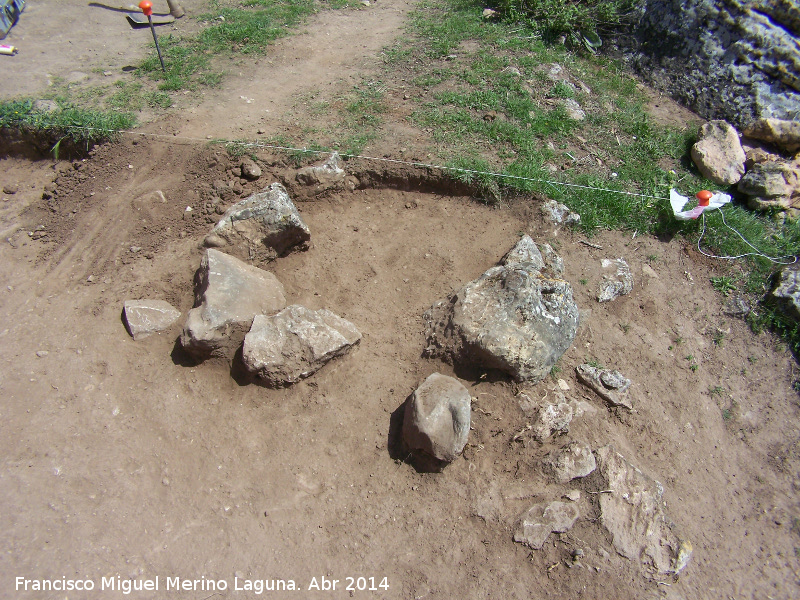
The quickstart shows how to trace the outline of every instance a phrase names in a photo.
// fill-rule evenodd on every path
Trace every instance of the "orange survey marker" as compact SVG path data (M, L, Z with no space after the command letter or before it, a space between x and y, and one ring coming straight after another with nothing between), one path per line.
M152 2L149 0L142 0L139 4L139 8L142 10L143 14L147 16L159 59L162 67L162 72L166 71L163 59L161 53L152 19Z

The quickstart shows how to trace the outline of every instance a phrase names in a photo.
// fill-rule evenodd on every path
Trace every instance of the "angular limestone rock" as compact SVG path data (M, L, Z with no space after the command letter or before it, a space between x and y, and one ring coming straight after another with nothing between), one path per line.
M765 210L776 208L788 209L793 208L800 208L800 161L778 161L755 164L752 168L740 181L737 189L748 196L748 204L752 209Z
M621 295L629 295L633 288L633 277L629 266L623 258L617 259L602 259L601 264L604 271L611 271L603 275L603 280L600 286L600 291L597 298L598 302L607 302L615 299Z
M556 403L551 403L547 402L539 408L535 419L532 425L531 432L532 437L539 442L543 442L555 433L559 433L564 434L569 432L569 426L575 414L575 408L573 404L566 401L563 394L556 393Z
M501 260L501 264L506 266L514 264L525 263L531 263L535 269L540 271L545 268L545 263L542 254L537 246L530 236L526 234L521 237L519 241Z
M409 451L420 451L440 461L451 462L461 453L467 441L470 427L471 411L471 398L468 390L456 379L435 372L427 378L414 392L407 401L404 414L403 427L403 441Z
M565 205L554 200L549 200L542 205L541 210L553 223L562 224L580 224L581 218L579 214L573 212Z
M271 260L297 246L306 247L310 237L310 231L300 216L286 189L279 183L273 183L270 187L235 204L225 212L221 219L205 239L205 245L211 247L225 247L227 252L245 260Z
M125 300L123 307L124 318L128 330L133 339L138 341L147 337L152 334L166 330L180 317L181 313L167 302L162 300Z
M189 311L180 340L185 350L199 360L213 356L231 358L239 348L256 315L273 314L286 306L283 286L272 273L248 265L233 257L214 249L206 249L196 276L195 291L195 308Z
M299 170L296 175L296 181L302 185L317 186L319 191L337 186L343 183L346 177L346 172L341 166L342 162L338 152L333 152L328 159L321 164L305 167Z
M579 517L578 507L572 502L566 503L558 501L548 503L542 503L534 505L521 517L520 522L514 536L514 541L520 543L537 550L542 548L550 532L561 533L568 531Z
M313 374L333 358L344 355L361 340L361 334L352 323L325 309L314 311L299 305L291 305L273 316L257 315L254 319L250 331L245 335L242 355L245 366L271 386L281 386L294 383Z
M613 406L620 406L629 409L633 408L629 396L629 389L632 382L616 370L602 369L586 364L582 364L575 368L579 381L589 387Z
M598 448L596 455L599 470L605 482L604 489L610 492L598 494L601 509L600 522L612 534L614 548L620 555L642 564L651 577L659 578L678 573L685 568L690 559L692 551L691 543L681 538L676 532L676 526L666 517L662 484L648 477L628 462L611 445Z
M699 136L699 140L692 146L691 153L692 160L704 176L720 185L733 185L739 182L745 172L745 163L746 157L736 129L728 123L722 120L713 120L701 126Z
M576 478L586 477L596 469L596 461L590 446L573 441L562 448L549 453L543 460L543 467L553 475L557 482L564 483Z
M491 268L476 280L466 285L449 301L441 301L424 314L427 325L428 354L445 357L455 362L504 371L518 381L539 381L547 375L555 363L571 344L577 331L578 309L573 299L571 286L564 280L545 276L531 263L513 263Z
M789 153L793 153L800 149L800 121L794 121L769 118L759 119L744 129L743 134L750 138L770 143L782 150Z
M782 306L787 314L796 320L800 320L800 267L797 264L784 267L780 273L778 282L771 294L774 299Z

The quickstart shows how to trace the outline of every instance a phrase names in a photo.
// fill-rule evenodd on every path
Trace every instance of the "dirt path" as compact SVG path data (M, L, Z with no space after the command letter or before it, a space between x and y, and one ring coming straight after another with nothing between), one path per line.
M126 138L72 164L0 159L0 185L20 185L0 201L0 317L0 596L11 598L308 598L670 598L789 598L797 596L800 453L796 361L771 335L753 336L742 321L725 315L723 301L708 282L720 267L680 241L602 231L586 245L582 236L544 221L535 198L520 198L497 210L465 198L386 188L360 189L298 204L312 232L312 248L261 266L276 274L292 303L331 310L354 322L365 335L358 350L291 388L272 390L242 382L228 363L189 365L175 344L183 320L166 333L135 343L119 317L124 299L164 298L185 313L193 305L192 278L201 256L200 241L218 216L210 202L215 181L237 181L243 189L223 206L275 180L293 181L294 170L276 156L260 154L263 177L255 183L235 177L236 162L204 144ZM570 396L596 409L573 421L570 433L542 444L514 439L529 423L516 387L504 379L423 358L423 311L496 263L523 232L558 249L583 318L577 338L558 366ZM279 132L298 93L347 85L370 67L409 5L380 1L373 11L320 14L305 34L280 42L262 70L234 78L195 110L150 127L191 137L251 135L254 127ZM542 456L572 439L598 447L609 443L664 487L668 514L695 549L685 573L660 585L643 578L637 564L616 554L609 535L599 523L596 479L556 485L539 466ZM459 377L477 400L465 456L438 474L416 472L393 447L400 407L414 387L435 370ZM518 517L534 502L558 499L572 487L581 491L580 520L569 533L554 536L536 553L511 541ZM613 412L575 380L574 367L590 359L620 370L633 381L634 413ZM625 257L636 281L632 294L602 306L595 299L602 258ZM16 579L92 579L95 592L45 593L14 590ZM236 580L294 580L302 592L235 591ZM159 592L99 591L104 576L123 583L159 579ZM521 390L535 400L555 394L555 377ZM165 591L168 577L200 581L194 591ZM311 581L340 580L335 591L308 591ZM362 578L374 591L346 591L347 577ZM228 590L213 590L208 580L225 580Z

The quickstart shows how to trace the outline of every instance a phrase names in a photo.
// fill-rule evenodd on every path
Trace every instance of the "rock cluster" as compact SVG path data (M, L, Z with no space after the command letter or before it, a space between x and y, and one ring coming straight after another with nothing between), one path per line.
M699 139L692 148L691 156L701 173L719 185L726 186L736 185L739 192L747 197L749 206L754 209L768 210L773 209L787 210L791 217L800 216L800 154L795 154L800 147L800 121L785 121L773 119L759 119L743 130L743 137L726 121L712 121L703 125L700 130Z

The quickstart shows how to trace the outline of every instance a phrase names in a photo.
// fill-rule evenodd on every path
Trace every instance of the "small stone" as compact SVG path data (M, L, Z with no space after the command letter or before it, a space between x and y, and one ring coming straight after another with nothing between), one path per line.
M560 390L564 391L568 391L571 389L566 381L562 379L557 379L557 384Z
M574 479L588 476L596 469L596 463L595 458L589 446L573 441L560 449L549 453L543 460L543 465L546 471L550 472L559 483L565 483Z
M579 490L570 490L563 496L573 502L579 502L581 497L581 494Z
M17 184L7 184L3 186L3 193L5 193L11 195L16 194L19 190L19 185Z
M703 125L700 130L699 139L692 147L691 152L692 159L702 174L709 179L720 185L732 185L737 184L744 174L746 156L739 139L738 133L730 124L722 120L713 120Z
M555 433L568 433L570 424L574 415L574 409L572 405L565 400L563 394L556 392L556 403L546 403L540 407L535 421L532 426L531 433L534 439L540 442L544 441L550 437Z
M602 369L586 364L582 364L575 368L579 381L593 390L613 406L621 406L632 410L632 404L629 398L629 389L632 382L616 370Z
M577 101L571 98L564 99L563 105L568 117L574 120L581 121L585 120L586 116L585 112Z
M467 441L470 428L471 398L469 392L458 380L435 372L418 387L407 401L404 413L403 430L403 439L406 446L410 451L419 451L443 462L451 462L462 452Z
M607 302L615 299L621 295L625 295L630 294L633 288L633 277L630 268L624 259L620 258L616 259L603 259L600 264L604 270L613 270L613 273L608 273L604 274L603 278L597 298L598 302Z
M249 180L253 181L259 179L262 174L262 170L255 162L250 159L246 159L242 161L241 170L242 176Z
M542 548L547 538L551 532L562 533L568 531L579 517L579 512L574 503L566 503L558 501L547 503L542 503L534 505L521 517L519 525L514 535L514 541L528 546L537 550Z
M541 210L552 222L560 224L578 224L581 222L580 215L571 211L567 206L554 200L549 200L543 204Z
M36 356L40 358L46 357L49 353L48 351L44 350L40 350L35 352Z
M158 332L166 330L180 317L181 313L168 303L162 300L126 300L123 305L123 313L126 326L133 339L138 341Z

